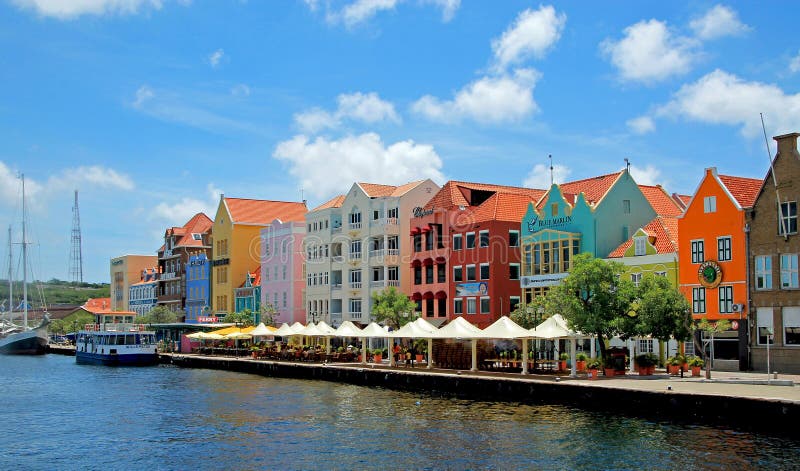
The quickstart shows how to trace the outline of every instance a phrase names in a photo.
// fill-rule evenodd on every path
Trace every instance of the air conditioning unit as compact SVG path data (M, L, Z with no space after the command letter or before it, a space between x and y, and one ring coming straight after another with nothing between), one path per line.
M744 308L744 304L733 304L732 307L733 312L743 312Z

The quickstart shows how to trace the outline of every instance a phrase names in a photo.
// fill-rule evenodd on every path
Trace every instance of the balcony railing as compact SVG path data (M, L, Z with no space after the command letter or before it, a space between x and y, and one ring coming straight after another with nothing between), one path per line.
M351 311L350 313L350 317L355 319L359 319L363 316L362 315L361 311Z
M344 257L341 255L335 255L331 257L333 262L338 263L343 263L344 261Z
M362 258L362 253L360 252L356 252L354 253L350 253L348 256L349 260L361 260Z
M390 286L395 287L399 287L400 285L400 281L398 280L388 280L388 281L387 285Z
M360 222L353 222L349 223L349 228L352 229L361 229L362 227L362 223Z
M387 249L387 255L390 256L399 256L399 249L393 249L389 248L391 249Z
M376 280L370 282L370 286L374 288L379 287L383 287L384 285L384 280Z
M342 231L342 227L340 226L334 226L332 229L332 233L340 233Z
M359 289L362 287L362 283L360 282L350 282L349 285L351 289Z
M369 255L371 257L383 257L384 255L384 249L381 248L381 249L370 250Z
M334 283L331 285L331 289L334 290L339 290L342 288L342 284L340 283Z

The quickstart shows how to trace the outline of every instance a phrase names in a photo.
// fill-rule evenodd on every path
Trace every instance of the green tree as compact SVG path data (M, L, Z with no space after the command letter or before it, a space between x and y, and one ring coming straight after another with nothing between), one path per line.
M703 317L697 324L698 329L706 333L710 338L710 342L713 344L715 334L729 330L731 327L730 321L726 319L720 319L713 323L708 321L707 317ZM700 348L705 361L706 375L706 379L711 379L711 359L706 354L704 348Z
M634 333L644 336L649 335L661 341L668 341L671 337L678 341L686 341L691 337L692 329L692 320L689 303L683 295L665 277L648 274L640 283L638 290L638 297L634 311L637 325Z
M265 303L260 306L260 318L261 322L268 326L275 326L275 318L278 312L276 308L270 303Z
M629 336L631 323L627 318L633 300L636 294L636 289L632 282L621 278L624 268L623 264L594 258L591 254L585 253L574 256L572 269L562 283L552 288L546 297L548 311L561 313L571 329L598 336L601 357L606 358L606 346L609 339L616 335Z
M526 305L524 304L520 304L508 315L512 320L523 328L531 329L540 324L543 320L544 313L547 312L547 297L545 296L534 297L531 302Z
M242 327L246 327L254 325L254 317L252 311L246 308L240 312L227 313L222 322L229 323L234 323Z
M144 324L164 324L177 322L178 318L178 313L169 309L164 306L156 306L143 316L137 316L135 319L135 323Z
M407 323L416 319L414 314L416 307L415 303L406 296L395 289L395 287L390 287L387 289L373 294L372 315L376 322L382 322L393 327L393 328L398 329Z
M67 326L65 324L63 319L54 319L48 324L47 328L50 333L62 335L66 333Z
M76 332L84 328L88 324L95 324L95 319L93 315L84 311L79 312L76 312L65 317L62 321L66 332Z

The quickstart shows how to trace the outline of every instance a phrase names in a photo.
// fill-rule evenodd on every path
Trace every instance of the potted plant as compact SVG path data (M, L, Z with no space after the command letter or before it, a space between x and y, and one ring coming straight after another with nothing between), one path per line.
M635 358L638 368L639 375L653 375L657 361L657 357L652 353L645 353L636 356Z
M704 366L704 361L702 358L695 356L689 356L687 361L692 373L692 376L700 376L702 367Z
M679 374L679 370L683 362L683 358L679 355L678 355L667 358L667 370L670 375L675 375Z
M260 349L258 346L254 345L253 344L250 348L251 352L251 355L253 359L257 359Z
M419 339L414 343L414 347L416 351L416 363L420 363L424 360L424 356L427 351L427 341L423 339Z
M615 374L615 370L613 362L608 358L604 358L603 361L604 376L609 377L613 377Z
M567 369L567 361L569 360L569 356L570 355L565 352L559 355L559 370L564 371Z
M373 358L373 362L377 364L382 362L382 350L380 349L374 349L372 352Z
M592 358L587 361L586 366L589 372L589 379L594 380L598 379L598 374L599 370L602 366L602 361L597 358Z
M577 370L582 372L586 370L587 356L586 354L581 352L576 355L576 366Z

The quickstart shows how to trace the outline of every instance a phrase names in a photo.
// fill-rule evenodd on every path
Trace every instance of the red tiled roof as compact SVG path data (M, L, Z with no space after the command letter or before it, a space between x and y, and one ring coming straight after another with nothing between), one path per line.
M187 246L203 246L203 241L194 239L193 234L201 234L210 232L213 225L213 221L208 216L203 213L199 213L194 216L181 228L173 228L179 230L182 235L181 239L176 243L176 247ZM176 232L174 233L177 235L180 233Z
M643 227L644 232L650 237L650 241L655 247L658 254L677 252L678 223L676 217L664 217L658 216ZM607 258L620 258L625 256L625 252L633 245L633 237L631 237L611 252Z
M562 194L569 193L577 195L583 192L587 202L591 204L597 203L608 191L619 178L624 171L614 173L565 183L559 185Z
M659 185L654 186L644 185L638 185L640 189L658 216L673 217L680 216L683 212L681 208L663 188Z
M272 223L275 219L279 219L284 222L295 221L304 221L307 210L305 203L235 198L225 197L225 201L233 223L236 224L245 224L266 225Z
M510 193L497 192L478 207L474 207L472 211L472 222L493 221L493 220L517 222L521 221L530 203L535 203L537 200L529 195Z
M91 298L86 301L82 307L84 309L89 312L96 313L105 310L110 309L111 303L111 297L105 298Z
M671 196L673 200L674 200L685 209L688 205L691 199L691 195L683 195L675 193L674 192Z
M315 208L310 211L313 212L324 209L341 207L343 202L345 198L345 195L338 195L330 200Z
M368 197L372 198L394 196L401 196L422 183L424 180L410 182L399 186L379 184L361 182L357 183Z
M456 181L448 181L429 201L425 206L425 209L448 209L461 206L468 207L470 206L467 196L471 190L484 191L528 196L534 202L541 198L545 194L546 190L498 185Z
M759 192L763 181L760 179L721 175L718 174L720 181L726 186L728 190L743 208L750 208L752 207Z
M260 268L258 268L253 272L248 273L248 274L253 280L251 283L251 287L261 286L261 272ZM239 288L243 288L247 285L247 280L244 280L240 286L239 284Z

